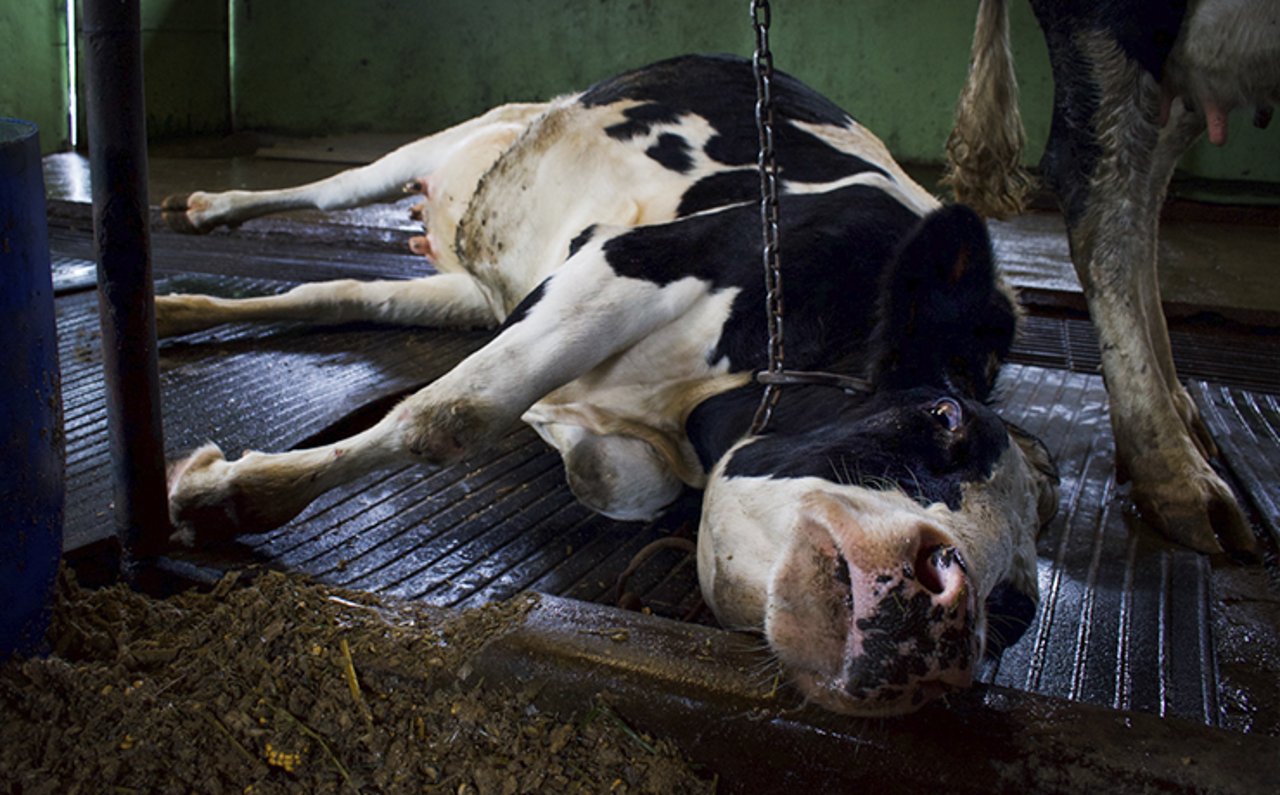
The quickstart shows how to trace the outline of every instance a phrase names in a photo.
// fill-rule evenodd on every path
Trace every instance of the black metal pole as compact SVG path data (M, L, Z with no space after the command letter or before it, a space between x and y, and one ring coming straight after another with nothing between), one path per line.
M150 556L161 548L169 534L158 376L155 316L148 221L147 168L139 0L85 0L82 31L87 61L87 103L89 144L107 409L114 482L115 522L129 574L129 561Z

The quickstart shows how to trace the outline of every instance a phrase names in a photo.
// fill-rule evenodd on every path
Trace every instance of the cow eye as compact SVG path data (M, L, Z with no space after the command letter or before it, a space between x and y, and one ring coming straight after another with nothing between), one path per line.
M941 398L933 403L928 411L934 417L943 428L950 432L956 432L962 424L963 414L961 407L953 398Z

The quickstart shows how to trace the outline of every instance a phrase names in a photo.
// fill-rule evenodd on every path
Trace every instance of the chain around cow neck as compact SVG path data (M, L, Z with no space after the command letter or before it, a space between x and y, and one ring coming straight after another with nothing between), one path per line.
M768 0L751 0L751 17L756 41L752 63L756 92L755 117L759 145L757 161L760 185L760 211L762 234L762 257L765 274L768 334L768 369L756 373L755 380L765 386L750 429L752 435L760 434L767 428L784 384L813 384L837 387L851 393L868 393L871 387L866 380L833 373L791 371L784 369L784 310L779 240L779 209L776 153L774 146L774 99L772 94L773 60L768 38L771 21L771 9Z
M766 428L780 395L780 382L764 380L760 376L778 377L783 370L784 356L783 302L779 248L779 210L776 154L774 148L774 103L772 94L773 60L768 38L772 10L767 0L752 0L751 16L756 42L752 63L756 90L755 119L758 136L758 151L757 164L761 193L760 211L762 234L762 257L765 274L768 334L768 370L757 374L757 380L764 383L764 392L751 426L751 434L758 434Z

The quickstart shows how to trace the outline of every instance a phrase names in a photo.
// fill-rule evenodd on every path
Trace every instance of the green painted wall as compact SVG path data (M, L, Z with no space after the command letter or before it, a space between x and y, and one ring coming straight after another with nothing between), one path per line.
M143 0L141 7L141 31L144 53L148 130L152 138L178 135L223 134L230 131L230 81L228 61L228 0ZM69 139L65 0L0 0L0 115L28 118L40 126L42 147L46 152L67 149ZM79 70L83 80L84 60L81 52ZM84 139L83 117L79 136Z
M141 0L149 131L153 138L229 132L233 128L299 135L320 135L364 131L424 133L455 123L503 101L548 98L658 58L694 51L750 53L753 42L746 0L179 0ZM937 162L965 71L976 3L972 0L775 0L772 40L777 64L831 96L881 136L903 161ZM46 151L65 145L65 0L0 0L0 113L28 118L40 123ZM1221 150L1202 142L1183 162L1194 176L1280 182L1280 132L1253 130L1244 111L1232 115L1231 145ZM1029 138L1028 162L1037 162L1046 133L1052 89L1042 37L1025 3L1013 3L1012 27Z
M502 101L544 98L576 90L613 73L663 57L691 51L750 52L753 43L746 0L367 0L231 0L235 57L233 89L238 127L307 135L360 131L429 132L476 114ZM881 136L900 159L935 163L940 157L955 100L965 74L976 2L957 0L805 0L801 2L775 1L772 41L777 65L828 94ZM1243 110L1232 117L1232 145L1220 151L1203 142L1185 160L1188 170L1200 176L1280 182L1280 133L1253 130ZM1038 161L1047 131L1052 89L1043 39L1026 3L1014 3L1012 14L1013 36L1029 136L1028 162Z
M228 0L143 0L141 7L141 32L144 61L148 135L153 138L226 133L231 131Z
M64 4L50 0L0 0L0 116L23 118L39 125L41 145L46 152L64 148L67 140L66 47Z

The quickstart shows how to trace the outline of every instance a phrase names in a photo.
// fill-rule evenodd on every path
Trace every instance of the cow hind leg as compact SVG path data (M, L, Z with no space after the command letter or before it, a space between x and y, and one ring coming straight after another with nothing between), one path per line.
M244 298L229 298L192 294L161 295L156 297L157 336L168 337L203 330L223 323L297 321L320 325L362 321L398 325L447 327L488 327L496 324L496 318L479 286L471 276L461 273L436 275L412 280L388 281L342 280L302 284L282 294Z
M340 172L330 177L303 185L276 190L207 192L203 191L166 197L161 204L162 215L172 229L186 233L203 233L223 225L236 225L250 219L277 212L300 209L341 210L398 198L403 195L406 186L435 171L478 138L484 139L494 127L521 126L545 110L545 103L503 105L471 120L402 146L370 164Z
M1082 48L1092 65L1100 98L1093 119L1098 156L1086 183L1065 200L1073 258L1099 335L1116 445L1118 474L1130 480L1130 493L1144 517L1167 537L1208 553L1226 548L1252 552L1257 548L1253 533L1229 486L1209 466L1194 405L1176 380L1156 282L1155 234L1132 234L1135 227L1155 230L1163 184L1153 191L1153 172L1157 165L1152 154L1158 144L1159 90L1152 78L1124 56L1114 42L1100 36L1082 40ZM1050 163L1062 168L1069 159L1047 157ZM1072 148L1060 139L1050 142L1050 148ZM1059 185L1070 179L1057 174Z
M1207 461L1217 457L1218 450L1201 417L1198 408L1177 376L1173 360L1167 324L1163 312L1156 269L1152 267L1150 273L1148 289L1143 291L1144 309L1149 325L1149 334L1156 358L1178 413L1196 445ZM1163 204L1169 182L1179 158L1203 132L1206 126L1204 116L1186 109L1179 100L1167 110L1161 112L1169 116L1160 133L1152 164L1149 190L1154 202L1156 220L1150 227L1150 245L1153 252L1158 251L1158 223L1159 209Z

